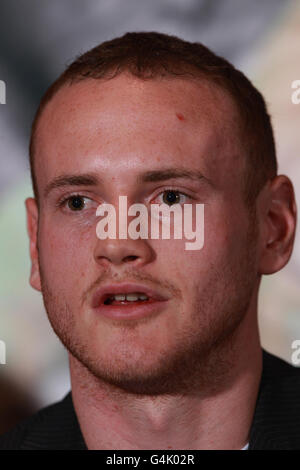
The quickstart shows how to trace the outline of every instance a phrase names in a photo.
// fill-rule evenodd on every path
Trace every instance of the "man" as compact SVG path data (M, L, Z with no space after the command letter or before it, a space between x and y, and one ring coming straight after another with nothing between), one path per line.
M48 91L42 101L33 124L30 151L32 178L35 197L26 200L32 266L30 280L32 287L42 292L45 306L52 327L68 351L72 391L63 401L44 409L1 439L1 448L34 449L267 449L300 447L299 371L261 350L257 320L257 301L261 275L275 273L285 266L292 252L296 220L296 208L292 184L286 176L278 176L272 128L263 98L242 73L203 46L158 33L131 33L100 45L75 60ZM118 208L119 196L126 196L129 204L140 203L149 208L154 202L168 205L205 204L204 247L196 251L185 250L185 239L117 238L99 239L96 233L97 208L106 202Z

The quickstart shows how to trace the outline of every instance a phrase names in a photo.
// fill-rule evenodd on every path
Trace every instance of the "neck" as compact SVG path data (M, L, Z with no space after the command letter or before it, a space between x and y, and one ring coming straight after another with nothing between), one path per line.
M195 387L181 394L151 396L128 393L102 381L85 368L75 357L69 354L73 403L86 444L89 449L234 449L240 449L247 443L254 412L262 370L262 352L260 344L256 316L251 312L251 316L247 315L239 327L233 343L228 348L224 347L222 356L212 353L209 367L215 364L216 373L222 374L222 386L216 387L205 383L205 389L199 384L199 390L195 392Z

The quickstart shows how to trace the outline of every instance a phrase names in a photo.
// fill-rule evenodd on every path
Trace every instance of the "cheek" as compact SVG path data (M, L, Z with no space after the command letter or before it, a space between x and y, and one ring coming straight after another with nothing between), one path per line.
M156 265L153 272L159 274L160 278L168 282L180 290L183 296L189 296L192 290L191 285L191 281L194 279L201 279L202 271L206 272L209 260L203 248L200 250L191 251L185 249L185 244L187 240L174 240L165 240L151 241L151 245L157 256L156 261Z
M230 264L244 252L247 240L248 217L244 207L240 207L237 203L231 202L228 204L224 204L206 211L205 228L205 238L203 250L203 259L208 258L213 263L228 263Z
M76 229L72 226L64 225L56 225L46 220L41 225L39 232L39 249L40 263L42 264L43 270L47 275L47 278L52 277L58 277L60 278L72 272L72 277L77 272L79 277L86 272L86 267L91 261L93 252L92 245L94 237L91 229Z
M152 245L157 254L157 262L162 278L167 279L182 291L185 303L190 303L193 299L205 296L205 291L214 291L216 284L224 284L227 282L225 278L232 276L232 273L238 271L241 260L245 255L246 231L246 220L239 214L234 218L231 211L226 210L226 207L221 208L208 208L206 212L204 231L204 246L199 250L185 250L185 244L186 240L166 240L152 241Z

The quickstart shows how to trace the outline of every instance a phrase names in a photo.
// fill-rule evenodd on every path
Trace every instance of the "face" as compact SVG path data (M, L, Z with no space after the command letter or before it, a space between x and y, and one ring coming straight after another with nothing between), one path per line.
M32 264L31 285L42 291L46 310L54 330L71 353L98 378L122 388L140 393L174 390L194 379L210 354L236 331L247 314L257 276L254 225L244 204L242 180L245 162L235 127L236 111L229 97L211 85L182 79L160 79L144 81L124 74L110 80L86 80L60 89L45 109L38 126L35 153L35 169L40 198L39 211L32 199L27 202L29 222L32 226L31 249ZM143 203L148 209L152 203L164 203L168 194L174 204L204 204L204 247L197 251L185 250L186 239L99 239L96 234L96 208L103 203L113 204L118 209L119 195L126 195L128 204ZM99 309L99 289L113 290L120 283L139 284L135 291L148 290L163 300L155 302L147 312L136 315L133 306L119 315L105 315L104 306Z

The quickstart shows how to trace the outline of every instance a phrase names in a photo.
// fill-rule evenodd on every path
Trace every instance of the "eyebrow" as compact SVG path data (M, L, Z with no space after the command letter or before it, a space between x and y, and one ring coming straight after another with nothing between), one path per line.
M96 186L100 181L98 177L92 174L83 174L79 175L62 175L54 178L46 187L44 191L44 197L47 197L51 191L57 188L68 186Z
M137 177L137 181L141 183L165 181L171 179L190 179L198 181L203 180L210 181L200 173L200 172L186 169L176 168L166 168L168 169L148 171L142 174ZM97 186L102 180L94 174L83 174L77 175L67 174L56 177L48 183L44 191L44 197L46 198L52 190L62 187L71 186Z
M171 179L190 179L198 181L204 179L206 179L202 173L198 171L189 170L180 168L166 168L168 169L151 171L144 173L138 177L138 181L143 182L154 182L165 181Z

